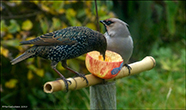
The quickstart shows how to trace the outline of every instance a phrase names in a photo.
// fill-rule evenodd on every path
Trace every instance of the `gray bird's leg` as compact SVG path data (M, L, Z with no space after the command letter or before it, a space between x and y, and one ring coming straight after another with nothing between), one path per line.
M131 72L130 71L133 69L127 64L122 65L125 66L126 66L129 72L129 74L129 76Z
M52 69L57 73L59 73L57 74L61 77L60 80L61 78L64 82L66 87L66 91L68 92L68 81L71 85L71 81L67 80L66 79L56 68L57 63L56 62L52 62L51 65Z
M85 79L88 86L88 81L84 74L81 74L73 70L67 66L66 61L67 60L62 60L64 61L61 61L63 67L68 70L74 73L78 76L84 78L84 81Z

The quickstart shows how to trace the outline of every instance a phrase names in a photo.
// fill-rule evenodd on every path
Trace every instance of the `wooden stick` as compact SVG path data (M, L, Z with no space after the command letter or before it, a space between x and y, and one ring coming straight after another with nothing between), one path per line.
M103 80L102 79L95 76L91 74L89 74L85 76L87 79L89 83L89 85L87 85L85 80L82 79L84 78L78 77L74 78L70 78L66 79L69 80L73 83L69 84L69 88L67 89L72 90L74 90L79 89L90 86L98 84L103 82ZM143 60L130 64L129 65L132 69L130 75L138 74L138 73L152 69L154 66L155 68L156 63L154 58L150 56L148 56L143 59ZM65 91L66 89L65 90L65 85L63 81L64 80L56 80L54 81L46 82L44 85L44 92L49 93L55 92L58 91ZM106 80L106 81L110 81L114 79L117 79L122 78L128 76L129 76L128 69L125 67L123 67L120 72L115 78Z
M116 104L117 106L116 101L116 88L115 81L111 81L113 82L108 82L103 84L99 84L91 86L90 87L89 92L90 90L90 110L94 110L96 109L101 110L99 109L107 110L111 109L112 110L116 110L117 107Z

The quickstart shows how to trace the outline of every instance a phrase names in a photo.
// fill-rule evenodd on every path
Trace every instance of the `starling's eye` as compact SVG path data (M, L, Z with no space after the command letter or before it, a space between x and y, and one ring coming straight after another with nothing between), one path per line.
M105 21L106 26L107 25L109 25L115 22L110 21Z

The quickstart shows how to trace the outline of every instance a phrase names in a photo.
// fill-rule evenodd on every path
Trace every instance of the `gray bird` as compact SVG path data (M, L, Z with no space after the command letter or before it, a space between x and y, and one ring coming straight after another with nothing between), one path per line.
M107 49L113 51L114 51L120 54L124 60L124 66L126 66L128 68L129 72L130 75L130 71L132 68L127 64L133 52L133 41L129 31L127 27L128 25L128 24L119 19L115 18L110 18L108 19L99 21L105 26L106 31L104 35L105 35L107 42Z
M24 45L27 44L34 44L34 46L29 49L21 55L11 61L12 65L13 65L19 62L28 58L30 58L38 56L52 61L51 63L51 67L53 68L55 72L59 74L60 76L64 81L66 86L66 90L68 91L68 82L71 83L70 81L66 80L64 76L56 69L56 66L60 60L62 62L62 66L67 69L81 77L83 77L86 81L88 85L88 81L85 76L73 70L67 66L66 61L66 60L77 57L88 52L93 51L99 51L101 55L102 53L104 60L105 58L105 53L107 46L106 37L105 39L104 35L98 32L85 27L69 27L64 29L45 34L38 37L34 39L27 41L25 41L19 42Z

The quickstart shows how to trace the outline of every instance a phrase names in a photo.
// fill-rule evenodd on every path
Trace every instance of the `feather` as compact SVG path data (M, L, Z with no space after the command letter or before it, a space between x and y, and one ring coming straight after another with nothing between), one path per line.
M36 54L34 53L30 53L24 52L24 53L11 61L12 66L13 65L17 63L30 57Z
M45 34L40 36L36 38L31 40L19 42L22 44L20 45L31 44L42 46L46 46L59 45L72 45L78 42L76 41L71 39L65 36L60 35L56 35L56 33L59 31L56 31L54 32ZM62 30L58 30L60 31Z

